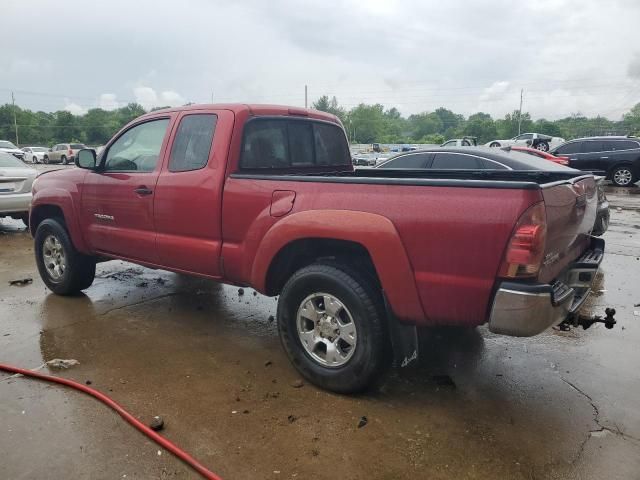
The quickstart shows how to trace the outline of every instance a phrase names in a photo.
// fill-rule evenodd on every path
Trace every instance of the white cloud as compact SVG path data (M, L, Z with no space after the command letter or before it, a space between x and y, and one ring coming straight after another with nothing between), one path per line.
M133 89L135 101L141 105L147 110L158 107L167 106L177 106L185 104L186 100L177 92L170 90L163 91L158 95L156 91L152 87L144 86L138 86Z
M74 115L83 115L87 113L87 109L84 107L76 103L72 102L66 102L68 103L64 106L63 110L67 111Z
M99 96L98 102L98 107L105 110L109 111L110 110L114 110L118 108L123 105L117 100L117 95L112 93L104 93Z

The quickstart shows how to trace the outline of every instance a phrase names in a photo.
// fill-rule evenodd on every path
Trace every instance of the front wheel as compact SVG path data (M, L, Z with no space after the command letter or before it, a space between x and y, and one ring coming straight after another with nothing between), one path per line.
M95 275L96 262L95 258L82 254L75 249L63 224L58 219L47 219L39 224L35 236L34 243L36 262L42 280L50 290L59 295L71 295L89 287L93 282Z
M33 164L37 164L38 162L38 160L36 156L33 156L32 158L32 162Z
M49 159L47 155L46 154L43 158L43 162L44 164L48 164L49 163Z
M384 316L384 310L380 291L373 282L347 267L340 265L317 263L301 269L288 280L280 295L277 314L280 339L290 360L299 372L309 381L325 389L340 393L352 393L365 390L387 363Z
M541 151L548 152L549 150L549 146L548 142L544 141L542 141L538 143L535 148Z
M634 175L630 166L620 166L615 168L612 172L611 178L614 184L618 186L625 187L629 186L637 180Z

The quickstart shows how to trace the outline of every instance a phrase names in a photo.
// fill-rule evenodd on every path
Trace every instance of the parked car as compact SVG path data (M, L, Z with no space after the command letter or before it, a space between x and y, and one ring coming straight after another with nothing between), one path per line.
M569 164L568 160L564 157L558 157L548 152L533 148L529 147L514 146L512 147L504 147L504 148L533 155L558 164L568 166Z
M128 124L111 139L98 160L93 149L80 150L75 168L44 172L34 184L31 223L37 267L46 286L58 295L72 295L91 286L98 260L118 259L255 289L265 295L278 296L277 321L281 342L294 367L309 381L336 392L361 391L377 377L393 352L397 365L406 365L418 356L417 326L451 325L472 326L488 323L490 331L503 335L530 336L575 315L588 296L604 253L604 241L589 235L596 215L597 197L594 176L522 154L525 164L544 161L545 171L488 170L484 171L411 171L353 168L346 135L338 118L328 113L291 107L253 105L189 106L147 113ZM485 159L471 155L474 163Z
M87 148L85 145L77 143L68 143L64 144L58 144L48 150L48 152L44 154L43 161L45 164L56 163L60 163L64 164L73 163L76 155L79 150Z
M602 137L589 137L572 140L561 145L551 151L553 155L567 157L572 168L599 173L618 186L632 186L640 177L640 139L635 137L609 136Z
M26 165L20 160L6 152L0 151L0 217L10 216L13 218L22 220L28 226L29 211L32 195L31 191L33 182L37 175L37 171L33 167Z
M442 147L458 147L477 146L477 137L472 137L466 136L461 138L448 140L440 146Z
M563 138L550 136L537 133L525 133L509 139L499 140L494 140L486 143L485 146L494 147L501 147L517 145L528 146L544 151L548 151L553 148L565 142Z
M12 142L4 140L0 140L0 151L2 151L12 155L20 160L24 160L24 152L17 147Z
M385 162L380 164L375 168L390 169L438 169L442 170L459 169L476 171L479 175L484 170L534 170L547 171L557 165L562 165L562 161L550 163L544 155L549 154L533 149L526 149L541 154L533 156L528 152L521 151L519 147L506 147L499 149L480 147L459 147L455 148L434 148L408 154L400 154ZM599 237L607 230L609 223L609 206L601 180L597 186L598 197L597 210L591 233Z
M45 153L47 153L49 149L42 147L32 146L34 147L23 147L22 150L24 153L24 161L30 161L35 164L42 162L44 158Z

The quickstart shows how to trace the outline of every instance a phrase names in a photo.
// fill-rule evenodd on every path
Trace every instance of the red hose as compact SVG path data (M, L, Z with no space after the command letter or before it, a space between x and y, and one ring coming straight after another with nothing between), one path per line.
M0 370L13 373L20 374L46 381L61 384L81 391L94 397L114 410L130 424L153 440L162 447L172 453L199 473L205 478L211 480L223 480L219 476L209 470L190 455L137 419L116 402L104 394L83 384L61 377L52 376L6 364L0 363Z

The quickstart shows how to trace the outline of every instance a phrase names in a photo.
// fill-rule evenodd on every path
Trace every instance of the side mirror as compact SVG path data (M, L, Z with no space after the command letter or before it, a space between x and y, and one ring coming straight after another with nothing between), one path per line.
M48 151L51 152L54 150L51 148L49 148Z
M83 149L78 152L75 158L75 163L77 167L91 170L95 170L96 166L96 152L92 149Z

